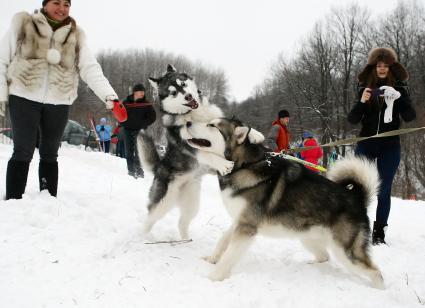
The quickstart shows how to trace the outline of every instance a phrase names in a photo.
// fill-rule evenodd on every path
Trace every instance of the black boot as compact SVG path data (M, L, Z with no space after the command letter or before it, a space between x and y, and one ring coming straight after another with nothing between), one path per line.
M387 230L383 230L388 226L387 224L383 224L376 221L375 220L373 227L372 240L372 244L375 245L386 244L385 239L385 231Z
M40 191L47 189L50 194L50 195L55 197L57 196L58 178L58 163L56 162L46 162L40 161L39 168L39 179Z
M21 199L25 191L26 186L29 167L30 162L17 161L13 160L9 160L7 168L6 181L6 200L13 199Z

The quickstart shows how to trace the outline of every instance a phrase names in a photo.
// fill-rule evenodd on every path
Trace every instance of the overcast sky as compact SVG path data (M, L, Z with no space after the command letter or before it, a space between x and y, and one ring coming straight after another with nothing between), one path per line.
M340 6L353 2L346 0L222 0L126 0L112 1L72 0L71 14L87 34L89 45L94 52L110 48L151 48L171 52L177 55L183 55L193 61L200 61L208 67L223 69L228 77L232 97L240 101L248 97L255 86L261 83L266 76L272 63L276 60L280 53L289 56L295 51L301 39L305 37L313 27L314 23L329 13L332 6ZM41 1L29 0L18 0L12 1L0 0L0 35L4 34L14 13L24 10L31 12L35 9L41 7ZM372 16L390 11L396 6L398 0L357 0L358 3L369 8Z

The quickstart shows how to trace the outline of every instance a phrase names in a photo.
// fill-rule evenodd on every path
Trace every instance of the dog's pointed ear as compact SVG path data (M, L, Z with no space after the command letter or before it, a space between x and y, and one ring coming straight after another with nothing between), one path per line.
M239 126L235 128L234 134L236 138L238 144L242 144L245 141L250 130L248 127L244 126Z
M160 80L160 79L155 78L151 77L148 78L148 79L151 86L156 90L158 90L158 84Z
M176 72L177 71L175 67L173 65L169 64L168 63L167 69L167 73Z
M254 144L259 144L263 142L264 142L265 138L263 134L260 132L252 128L251 129L248 135L249 141Z

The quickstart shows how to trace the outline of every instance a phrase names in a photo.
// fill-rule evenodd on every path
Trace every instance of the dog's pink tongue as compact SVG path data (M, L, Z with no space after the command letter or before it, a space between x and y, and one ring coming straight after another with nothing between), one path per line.
M199 105L198 105L197 101L193 99L193 100L190 101L189 104L192 109L197 109Z

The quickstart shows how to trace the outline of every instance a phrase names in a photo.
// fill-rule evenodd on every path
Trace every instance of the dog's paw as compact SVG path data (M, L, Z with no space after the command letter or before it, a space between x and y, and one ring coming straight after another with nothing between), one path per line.
M252 128L251 129L248 135L249 141L254 144L259 144L263 142L264 142L265 138L263 134L256 130Z
M216 264L217 263L219 258L216 256L205 256L201 258L203 259L203 260L207 262L212 264Z
M221 167L217 170L221 176L224 176L232 172L234 166L234 162L232 161L226 160Z
M315 264L327 262L329 259L329 257L327 256L322 256L320 257L316 257L316 258L312 260L307 262L309 264Z
M230 273L226 273L219 271L213 271L209 274L208 278L212 281L223 281L225 279L230 277Z
M371 279L371 283L372 287L376 288L377 289L384 290L385 288L385 284L382 275L378 270L374 275L372 275Z

